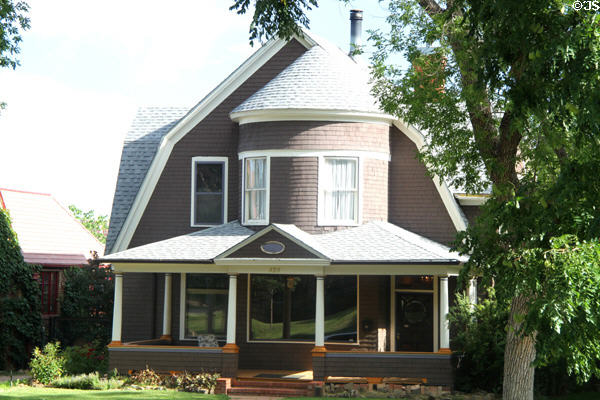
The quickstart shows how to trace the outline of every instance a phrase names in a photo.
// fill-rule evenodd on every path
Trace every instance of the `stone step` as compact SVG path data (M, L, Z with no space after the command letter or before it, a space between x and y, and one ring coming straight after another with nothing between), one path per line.
M249 379L238 378L233 380L232 381L232 387L252 387L275 388L305 389L305 390L313 388L313 383L306 381L280 380Z

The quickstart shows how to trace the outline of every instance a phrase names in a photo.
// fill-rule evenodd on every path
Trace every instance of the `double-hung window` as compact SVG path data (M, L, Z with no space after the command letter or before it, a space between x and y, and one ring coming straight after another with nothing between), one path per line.
M320 173L320 194L319 221L320 225L354 225L358 223L359 197L359 164L357 158L339 157L324 157L320 166L322 169Z
M224 224L227 220L227 187L228 161L227 157L193 157L192 162L192 173L191 226L210 226Z
M269 218L269 159L266 157L256 157L254 158L248 158L244 159L244 194L243 205L244 223L252 225L267 225Z

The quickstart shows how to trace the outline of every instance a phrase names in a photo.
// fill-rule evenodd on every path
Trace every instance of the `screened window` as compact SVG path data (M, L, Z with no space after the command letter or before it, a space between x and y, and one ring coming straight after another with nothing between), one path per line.
M249 158L245 159L244 168L244 219L245 223L256 224L268 224L268 161L266 157L260 158Z
M192 176L193 180L192 185L192 226L218 225L226 222L226 198L227 176L227 158L223 157L217 157L213 158L205 157L194 157L193 162Z
M225 338L226 332L227 309L228 295L228 276L223 274L216 275L208 274L186 274L185 287L184 337L193 339L202 334L213 334L220 338Z
M327 158L326 156L322 165L323 169L321 176L321 198L322 202L321 207L321 223L326 224L356 224L358 221L358 160L355 158Z
M249 327L251 340L313 341L315 336L315 276L252 275L250 281L251 302ZM330 342L357 342L357 278L353 276L342 277L338 276L325 278L325 341Z

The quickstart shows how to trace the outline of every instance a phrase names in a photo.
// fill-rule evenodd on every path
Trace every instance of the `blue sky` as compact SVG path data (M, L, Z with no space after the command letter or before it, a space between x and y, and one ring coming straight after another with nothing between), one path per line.
M30 0L31 29L24 33L19 67L14 71L6 69L0 70L0 100L9 104L0 114L0 187L50 193L65 205L74 204L83 209L93 209L102 214L110 213L123 138L139 106L192 106L211 90L255 50L247 44L250 15L240 16L228 10L231 0L194 0L146 1L128 0L95 2L76 0ZM321 0L321 6L310 13L310 30L346 50L349 42L349 9L364 9L363 30L385 27L386 8L375 0L352 1L347 4L334 0Z

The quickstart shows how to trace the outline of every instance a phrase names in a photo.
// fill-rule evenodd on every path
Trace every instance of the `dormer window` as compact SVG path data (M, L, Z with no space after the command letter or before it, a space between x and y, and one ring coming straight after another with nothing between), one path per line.
M319 193L319 225L354 225L358 224L359 204L359 169L358 158L342 157L323 157L320 162Z
M228 157L193 157L192 162L192 186L191 209L191 226L196 227L203 227L224 224L227 220L227 191Z
M244 188L243 209L244 223L248 225L267 225L269 220L269 161L268 157L244 158L244 169L243 173L244 179Z

